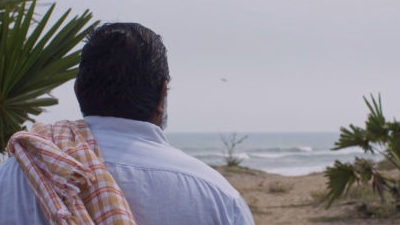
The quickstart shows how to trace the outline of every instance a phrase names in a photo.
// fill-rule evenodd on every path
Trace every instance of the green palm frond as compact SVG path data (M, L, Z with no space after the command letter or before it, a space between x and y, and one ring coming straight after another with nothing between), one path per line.
M3 15L5 12L5 8L8 7L10 15L11 15L11 20L14 21L18 14L21 4L22 4L25 2L32 2L32 0L0 0L0 17L3 17ZM1 24L1 20L0 22Z
M357 146L362 148L365 152L369 151L373 153L376 151L382 154L386 160L393 164L395 168L400 169L400 123L395 120L391 122L386 121L383 114L381 96L376 99L371 95L371 101L364 97L364 100L369 110L368 118L365 124L365 128L357 127L351 124L348 128L341 128L341 132L339 140L335 143L335 147L331 150L337 150L349 147ZM400 180L389 177L379 171L374 162L369 160L356 158L353 164L343 163L336 161L334 167L328 167L324 174L328 179L328 193L325 198L328 202L328 207L338 198L344 193L345 188L348 189L356 181L360 181L365 184L371 184L374 192L378 194L383 202L385 202L385 192L390 193L396 202L400 202Z
M4 148L6 143L11 134L21 129L24 122L28 120L33 121L31 115L38 115L44 111L42 107L57 104L57 99L51 96L42 97L56 87L75 77L77 71L76 67L80 60L80 50L73 51L76 46L98 22L87 25L93 15L87 10L81 15L66 21L71 9L67 10L50 28L45 29L56 4L51 5L43 16L34 23L33 17L37 1L32 1L29 6L16 0L8 0L14 4L5 4L0 19L1 23L0 28L0 153ZM15 4L19 3L16 17L12 17ZM0 0L1 7L6 0Z
M349 128L342 127L340 130L341 132L339 140L335 144L334 148L331 150L337 150L349 147L360 147L366 152L376 153L372 144L383 145L387 142L388 136L390 132L390 127L389 123L387 123L383 114L381 99L380 93L378 96L378 100L375 99L373 95L371 95L371 102L365 96L363 98L369 110L368 118L365 123L366 127L364 128L357 127L352 124L349 125Z
M342 127L340 130L341 132L338 142L335 142L335 147L331 150L337 150L345 148L357 146L361 147L365 152L369 151L373 152L373 150L367 137L367 132L366 130L359 127L357 127L350 123L349 128L350 129Z
M400 169L400 123L395 120L395 121L388 123L387 122L390 132L387 138L387 147L385 152L384 153L385 158L393 164L396 168Z
M353 184L357 179L356 173L355 173L353 165L346 163L342 163L336 160L333 167L327 167L326 172L325 170L325 175L328 179L328 187L329 193L325 196L325 200L328 200L327 208L330 207L334 200L338 199L342 194L348 191Z
M384 117L382 109L381 97L380 93L378 96L378 102L371 94L371 102L369 102L367 98L363 97L364 100L370 112L368 116L368 118L366 122L366 127L368 138L370 141L375 142L379 144L382 144L386 142L388 136L389 130Z
M365 184L371 180L374 175L375 171L375 163L371 160L360 158L356 157L354 162L353 165L354 170L357 177L357 180L360 181Z

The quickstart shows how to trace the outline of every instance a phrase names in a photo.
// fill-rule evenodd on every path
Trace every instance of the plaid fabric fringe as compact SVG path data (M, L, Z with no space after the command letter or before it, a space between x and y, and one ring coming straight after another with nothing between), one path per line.
M103 162L96 142L86 123L81 121L60 121L52 125L46 125L39 123L35 123L31 132L18 132L11 137L8 143L7 149L10 156L15 156L28 179L41 208L50 224L74 225L83 224L114 224L119 225L126 224L135 225L133 216L123 193L111 175L107 170Z

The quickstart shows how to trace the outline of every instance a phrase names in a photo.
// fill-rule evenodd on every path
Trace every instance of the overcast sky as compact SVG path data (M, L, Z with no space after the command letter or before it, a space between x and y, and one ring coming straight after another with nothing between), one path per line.
M168 50L171 80L169 96L169 125L167 131L264 131L273 132L296 131L337 131L339 127L351 123L361 124L366 118L367 111L362 99L363 95L382 93L384 114L389 118L400 117L400 1L396 0L261 0L240 1L228 0L205 0L201 1L185 0L152 1L122 0L115 1L95 0L57 0L56 17L70 7L76 15L88 8L93 12L95 18L105 22L139 22L161 35ZM63 119L79 119L81 115L72 88L72 81L52 92L60 100L59 105L50 108L37 119L47 122Z

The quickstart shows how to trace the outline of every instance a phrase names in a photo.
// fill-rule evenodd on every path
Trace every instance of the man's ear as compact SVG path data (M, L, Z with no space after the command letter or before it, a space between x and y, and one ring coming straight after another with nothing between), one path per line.
M165 81L162 86L162 89L160 95L160 99L156 108L154 114L150 120L148 121L158 126L161 126L162 122L162 119L165 108L164 107L164 101L166 101L168 81Z
M166 99L167 93L167 89L168 81L165 81L162 86L161 94L159 103L158 104L156 110L156 115L163 115L164 110L167 110L165 109L164 108L164 102Z
M78 98L78 85L76 80L75 78L74 86L74 90L77 100Z

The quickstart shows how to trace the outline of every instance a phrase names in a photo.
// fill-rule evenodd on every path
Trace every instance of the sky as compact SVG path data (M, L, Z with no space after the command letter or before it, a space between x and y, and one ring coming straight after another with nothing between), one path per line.
M244 1L230 0L182 0L154 1L122 0L116 1L94 0L58 0L54 19L68 8L72 8L72 14L80 14L86 9L90 9L96 19L106 22L138 22L150 28L162 36L168 52L171 79L168 100L169 118L167 132L195 131L206 132L236 131L241 132L307 132L338 131L340 127L352 123L362 126L368 111L361 97L381 93L384 113L388 119L399 117L400 111L400 8L400 0L249 0ZM48 122L64 119L78 119L82 117L73 91L73 80L52 91L53 95L59 98L59 105L47 108L47 112L40 115L37 120Z

